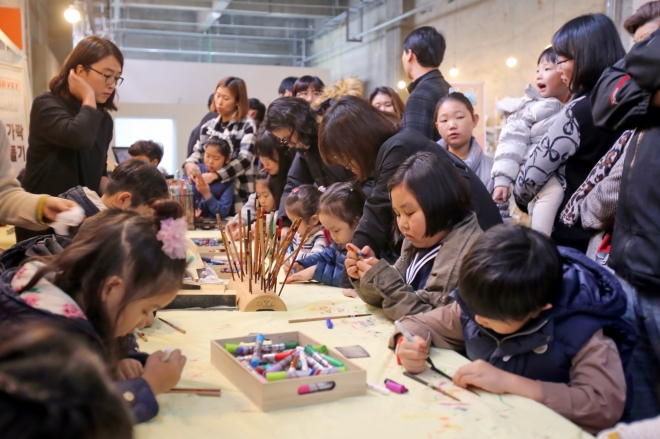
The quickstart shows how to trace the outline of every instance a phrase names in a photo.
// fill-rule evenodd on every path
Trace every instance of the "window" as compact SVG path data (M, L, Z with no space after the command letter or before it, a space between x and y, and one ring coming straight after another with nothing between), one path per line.
M163 158L159 166L166 169L171 175L175 169L174 161L175 163L176 140L174 127L175 123L174 119L158 118L141 118L117 117L115 120L115 146L120 147L128 147L137 141L142 140L151 140L159 143L163 146L164 152Z

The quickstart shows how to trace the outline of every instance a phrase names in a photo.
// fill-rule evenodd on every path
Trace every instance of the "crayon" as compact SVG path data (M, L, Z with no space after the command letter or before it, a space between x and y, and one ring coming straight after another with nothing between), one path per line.
M252 367L259 366L262 350L263 342L265 338L264 338L263 334L258 334L256 337L255 342L255 346L253 351L251 363Z
M328 355L322 354L323 358L329 362L332 366L339 367L343 367L344 365L343 363L336 359Z
M326 359L321 356L321 354L314 350L315 349L309 344L305 346L305 352L307 355L312 357L316 362L320 363L323 368L329 368L333 366L326 360Z
M274 372L266 372L266 378L268 382L302 377L319 375L340 373L345 372L345 368L333 368L329 369L325 369L308 371L294 371L290 372L286 371Z
M301 395L322 391L332 390L335 386L335 382L322 382L318 383L308 384L303 385L298 388L298 394Z

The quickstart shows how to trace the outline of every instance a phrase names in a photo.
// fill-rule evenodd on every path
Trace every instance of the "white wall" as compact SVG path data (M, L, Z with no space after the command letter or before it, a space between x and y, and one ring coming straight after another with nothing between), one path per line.
M136 117L171 118L175 119L177 150L175 161L179 166L185 159L187 145L190 133L207 112L206 103L209 95L213 93L219 80L226 76L234 76L242 78L246 83L249 97L261 100L266 106L278 97L278 90L281 80L289 76L315 75L322 79L326 84L330 83L330 71L324 68L305 68L278 66L263 66L232 64L202 63L126 59L122 75L126 81L118 88L119 99L118 110L113 116Z
M497 99L507 96L522 96L526 84L534 80L537 57L550 42L553 34L563 23L577 16L587 13L605 12L605 0L454 0L454 2L438 1L430 8L400 22L400 39L396 42L391 39L392 29L379 30L365 37L363 43L351 43L313 60L310 65L329 68L334 81L343 76L356 74L372 88L379 85L387 85L394 88L399 80L409 81L401 67L402 41L412 29L421 26L433 26L444 34L448 44L445 59L440 69L449 82L486 82L487 111L492 123L496 114L495 103ZM392 5L401 2L392 0L375 11L365 15L365 30L396 16L396 8ZM342 41L346 30L342 28L323 38L313 45L313 53ZM402 2L407 7L402 12L427 3L429 0L411 0ZM519 64L514 68L507 67L505 61L511 54L517 58ZM453 79L448 74L454 63L459 70L459 76ZM408 93L404 91L400 94L405 100Z

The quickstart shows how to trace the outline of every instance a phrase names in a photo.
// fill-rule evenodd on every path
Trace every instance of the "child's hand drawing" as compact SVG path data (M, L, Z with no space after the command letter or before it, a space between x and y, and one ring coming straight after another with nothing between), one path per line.
M289 276L287 283L297 282L304 281L308 281L312 279L314 275L316 266L312 266L305 269L299 270L300 266L298 263L294 264L295 273Z
M416 335L414 336L415 342L409 341L403 337L403 340L399 345L397 353L402 364L408 373L422 373L426 368L426 359L429 353L426 340Z
M148 382L155 396L168 391L172 388L179 382L183 368L186 362L186 357L182 355L180 349L172 351L167 361L163 361L164 351L157 351L149 356L146 363L142 377Z
M533 380L501 370L487 362L483 360L478 360L461 367L454 375L453 380L454 384L463 387L473 385L487 391L499 394L504 394L508 393L523 396L539 402L543 399L543 389L540 381Z

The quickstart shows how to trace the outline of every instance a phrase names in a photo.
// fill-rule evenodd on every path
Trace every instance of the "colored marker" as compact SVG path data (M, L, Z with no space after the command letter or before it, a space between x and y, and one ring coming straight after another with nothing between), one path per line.
M320 375L340 373L345 372L345 368L333 368L331 369L324 369L308 371L292 371L266 372L266 377L267 381L277 381L286 379L290 379L302 377Z
M269 373L281 371L287 367L291 362L293 359L294 354L290 354L290 355L270 367L268 370Z
M298 342L284 342L286 343L270 344L262 345L262 352L266 353L280 352L291 349L295 349L298 345ZM251 344L249 345L243 345L227 343L224 348L231 354L244 355L250 355L253 353L255 346Z
M328 329L333 329L333 323L331 319L329 318L327 319L326 320L326 325Z
M298 394L300 395L322 391L332 390L335 386L335 382L319 382L321 383L307 384L303 385L298 388Z
M307 356L305 355L304 351L300 351L298 352L300 365L301 367L301 371L308 371L309 369L309 365L307 360Z
M349 250L353 252L358 259L364 259L364 255L363 254L357 247L352 244L347 244L346 247Z
M264 338L263 334L258 334L256 337L255 341L255 345L251 361L251 366L254 367L258 366L260 362L261 354Z
M297 354L295 354L293 358L289 367L288 371L296 371L297 369L298 364L299 360L299 355Z
M312 357L307 354L306 357L308 363L311 368L315 371L321 370L325 370L329 369L323 366L317 361Z
M416 342L412 334L403 326L399 320L395 320L394 324L397 328L408 341L412 342Z
M287 350L287 351L275 353L263 354L261 357L261 362L275 363L283 359L296 352L295 350ZM234 357L239 361L248 360L246 361L251 361L253 355L245 355L241 356ZM263 353L263 348L262 351Z
M384 379L385 387L393 392L400 394L404 394L404 393L408 392L408 389L403 385L395 382L395 381L388 379Z
M323 354L322 357L326 360L333 366L338 367L344 367L344 364L338 360L328 355Z
M381 393L385 395L390 395L390 390L386 388L382 387L370 382L366 383L368 389Z
M305 353L309 356L310 356L316 361L321 364L321 366L325 368L329 368L333 366L319 353L310 345L306 345L305 348Z
M165 350L162 360L163 362L167 362L171 354L172 350L172 348L171 347L167 347Z
M266 382L266 380L264 376L251 367L248 361L244 361L242 362L241 362L248 370L262 382Z

